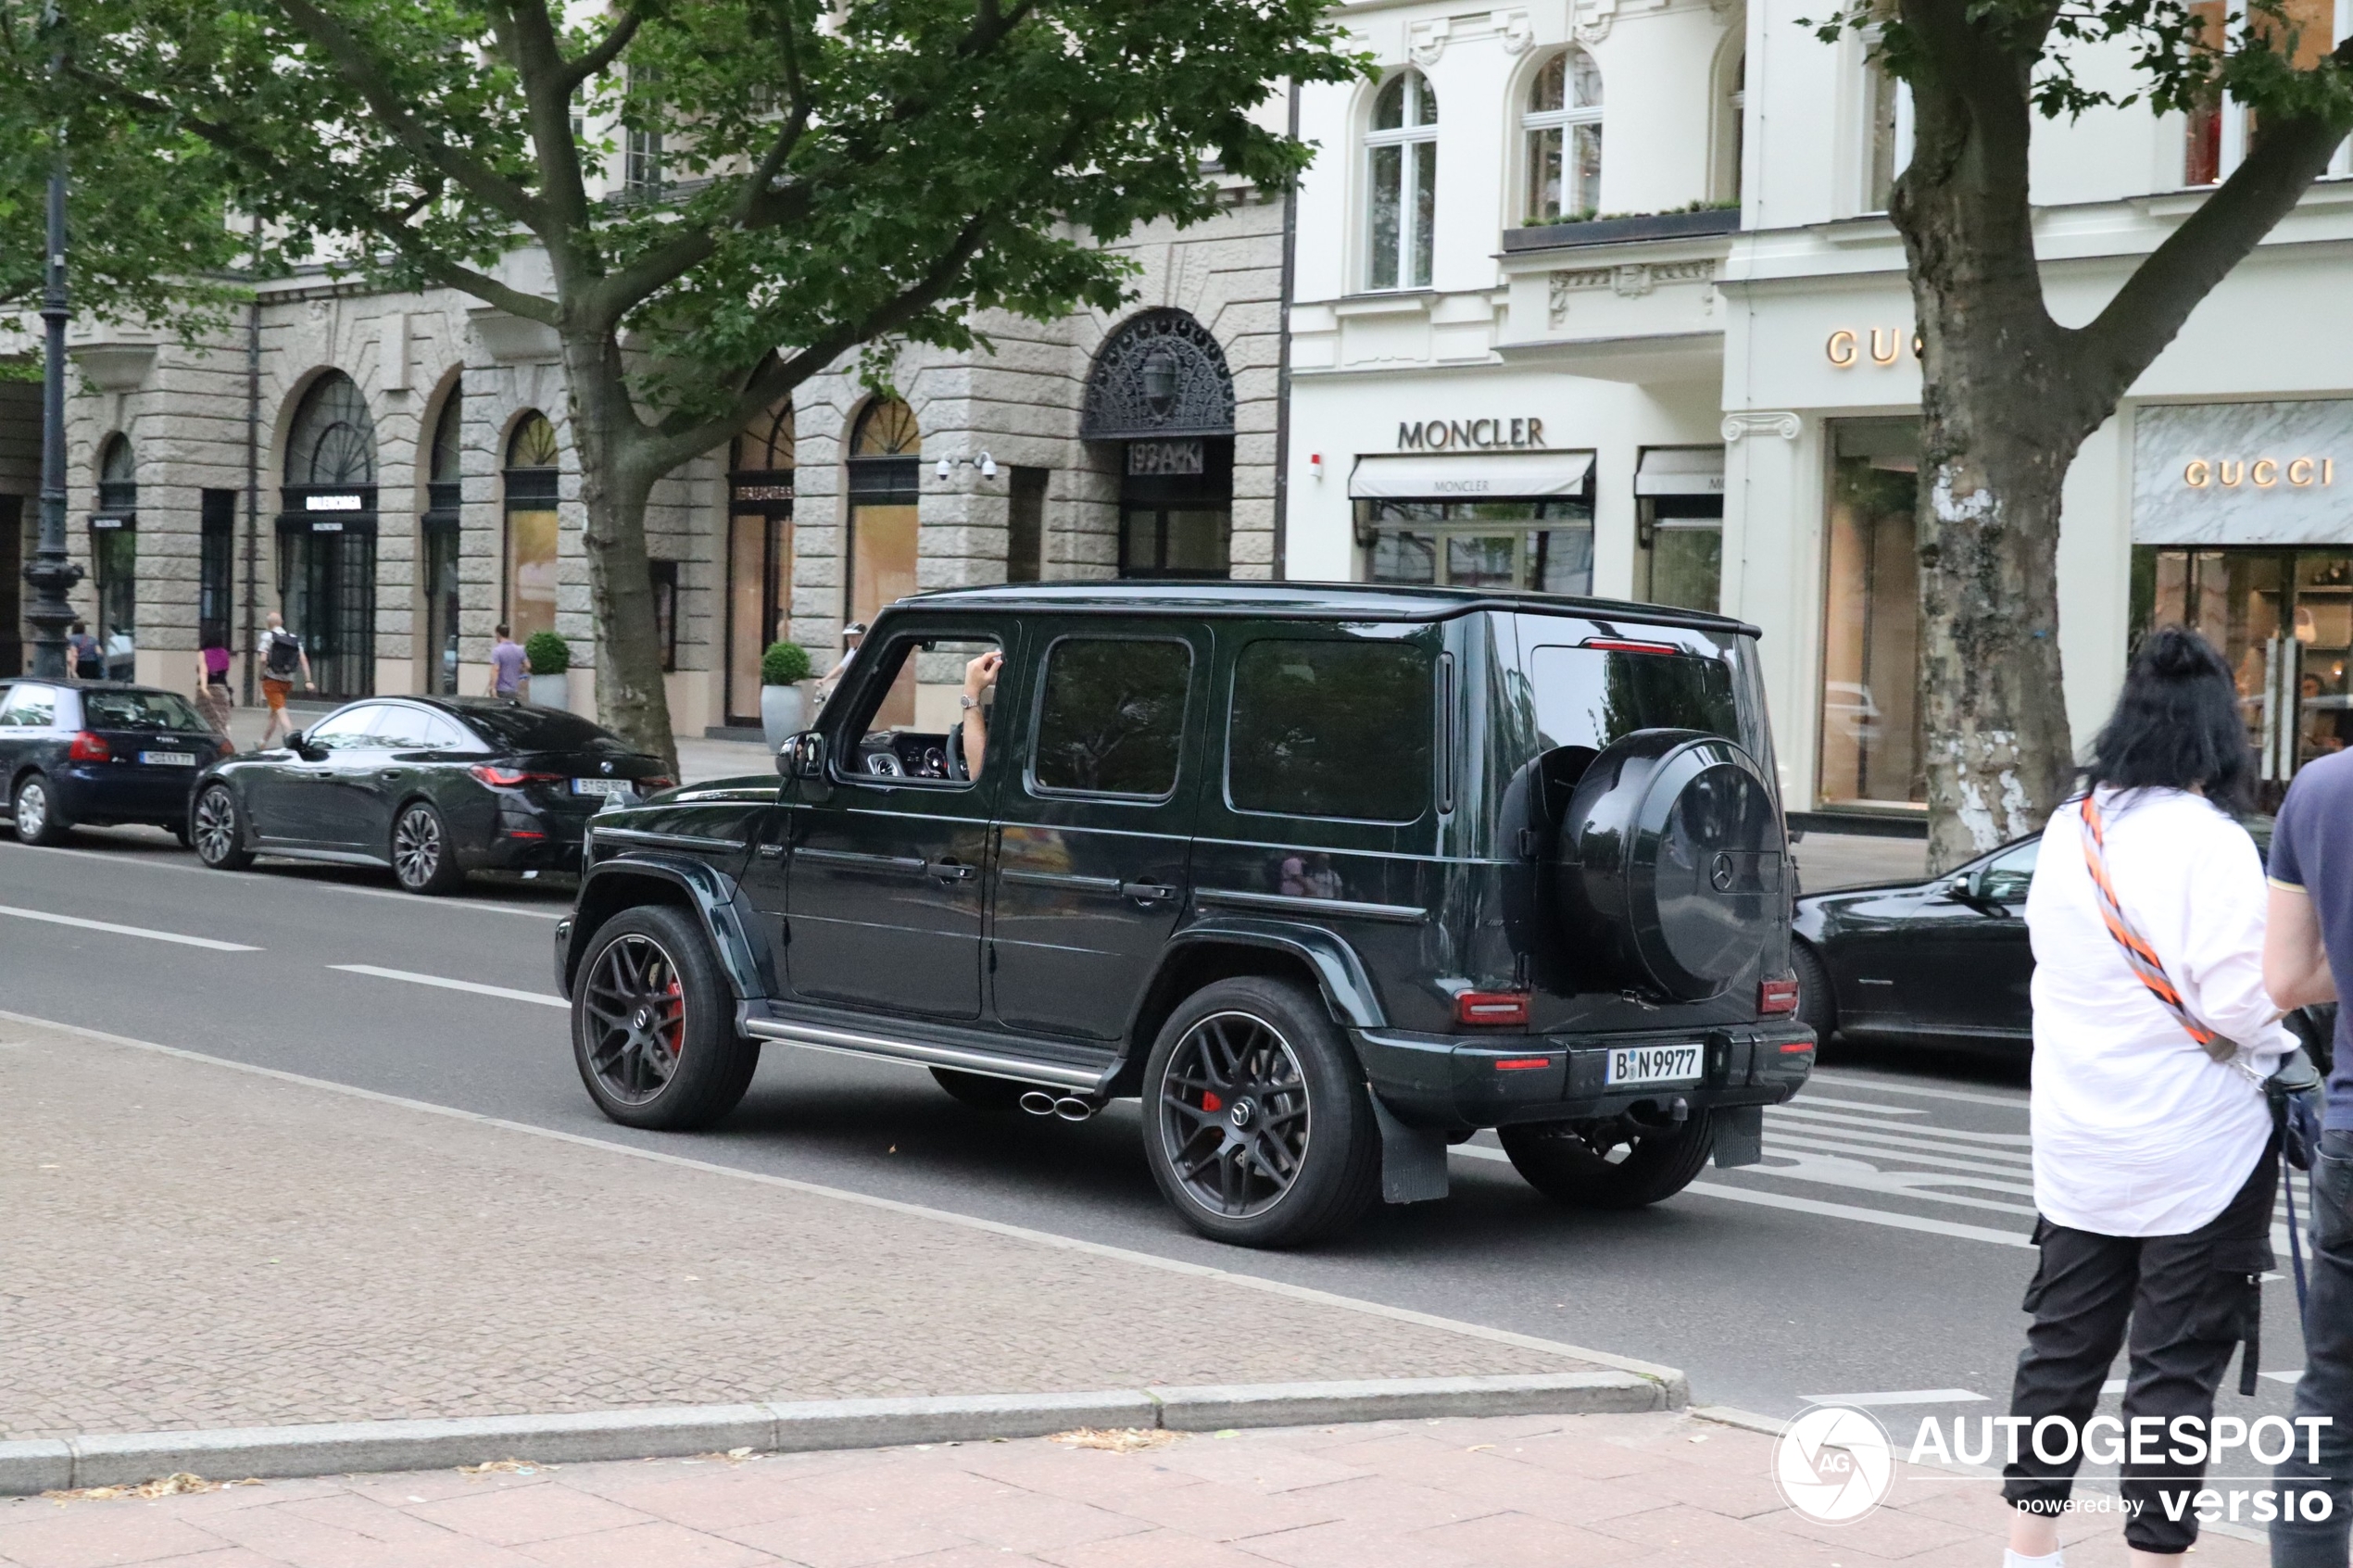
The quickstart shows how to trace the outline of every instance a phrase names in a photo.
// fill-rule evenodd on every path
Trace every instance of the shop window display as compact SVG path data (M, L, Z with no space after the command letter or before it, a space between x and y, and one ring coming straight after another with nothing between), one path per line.
M1360 533L1367 539L1367 579L1379 583L1428 584L1583 595L1592 591L1592 509L1590 498L1491 499L1474 503L1386 499L1358 501Z
M1918 696L1919 571L1915 514L1918 477L1917 419L1844 420L1835 424L1826 534L1827 571L1818 795L1824 805L1918 805L1926 799Z

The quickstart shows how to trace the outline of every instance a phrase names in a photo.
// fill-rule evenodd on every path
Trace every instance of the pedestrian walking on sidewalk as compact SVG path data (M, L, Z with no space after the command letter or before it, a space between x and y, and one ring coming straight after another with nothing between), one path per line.
M267 614L267 623L258 638L256 655L262 667L261 685L269 711L260 743L261 749L270 747L275 736L295 732L285 705L297 677L306 690L312 688L311 671L300 639L286 629L282 613L273 609Z
M98 639L91 633L85 621L78 620L72 622L68 641L74 675L79 680L100 680L105 678L105 656L103 647Z
M197 657L197 706L210 726L222 736L229 734L233 708L229 673L233 660L225 632L206 638Z
M495 627L496 638L490 656L493 679L493 695L512 701L520 701L520 690L526 665L526 657L523 647L511 640L509 624L499 623Z
M2203 1434L2234 1346L2246 1344L2242 1393L2256 1372L2260 1276L2273 1262L2268 1239L2278 1170L2271 1115L2261 1083L2293 1045L2263 985L2264 873L2253 841L2230 812L2245 809L2254 771L2235 688L2224 660L2197 634L2169 626L2142 639L2112 716L2095 739L2084 794L2064 803L2046 825L2025 911L2034 958L2032 1127L2039 1262L2022 1305L2033 1317L2016 1374L2010 1414L2024 1420L2003 1490L2014 1512L2005 1568L2058 1568L2058 1525L2109 1365L2131 1334L2124 1419L2191 1417ZM2158 1463L2127 1465L2121 1480L2131 1562L2147 1568L2187 1551L2198 1534L2193 1499L2206 1467L2174 1462L2170 1441Z
M2274 1568L2344 1567L2348 1558L2348 1509L2353 1509L2353 1056L2347 1051L2347 1014L2339 1010L2318 1147L2311 1160L2311 1273L2303 1309L2307 1366L2295 1389L2295 1418L2326 1418L2317 1429L2317 1453L2301 1443L2274 1469L2275 1490L2327 1493L2332 1504L2327 1518L2310 1519L2309 1506L2270 1526ZM2271 851L2265 979L2273 1004L2291 1009L2337 1001L2353 973L2353 751L2319 758L2297 771L2279 812Z

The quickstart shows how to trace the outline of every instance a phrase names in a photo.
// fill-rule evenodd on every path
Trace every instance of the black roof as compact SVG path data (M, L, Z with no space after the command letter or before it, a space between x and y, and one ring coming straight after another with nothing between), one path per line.
M1731 618L1667 606L1557 595L1355 583L1105 580L1011 584L935 590L896 601L908 608L1048 611L1114 611L1135 614L1173 614L1389 621L1439 621L1483 609L1548 612L1757 636L1759 629Z

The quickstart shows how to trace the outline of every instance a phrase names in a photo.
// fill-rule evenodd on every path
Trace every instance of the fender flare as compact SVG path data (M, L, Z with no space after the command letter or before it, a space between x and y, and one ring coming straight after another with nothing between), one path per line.
M1328 1007L1344 1026L1360 1029L1385 1028L1386 1019L1378 993L1360 957L1346 940L1326 928L1302 922L1239 917L1219 917L1194 922L1171 935L1146 996L1150 996L1163 974L1190 948L1207 943L1252 947L1289 954L1304 961L1315 974Z
M582 879L572 919L558 928L562 946L559 976L561 992L569 998L580 959L595 932L612 915L638 901L619 896L624 879L652 879L680 889L701 927L737 1001L761 998L769 991L735 879L695 857L633 851L598 859Z

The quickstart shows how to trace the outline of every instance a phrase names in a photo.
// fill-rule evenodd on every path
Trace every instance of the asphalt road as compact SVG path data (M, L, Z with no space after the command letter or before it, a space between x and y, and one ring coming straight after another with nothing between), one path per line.
M1441 1202L1380 1210L1353 1236L1311 1251L1278 1255L1228 1250L1196 1237L1164 1207L1142 1162L1132 1101L1083 1124L986 1117L950 1101L922 1071L770 1046L748 1100L721 1129L700 1135L639 1135L603 1121L578 1083L550 971L550 937L570 889L509 878L445 900L406 897L378 874L268 861L243 874L208 872L158 832L88 831L64 849L22 847L0 831L0 1009L546 1126L925 1204L1671 1363L1688 1371L1696 1400L1784 1415L1819 1395L1873 1395L1900 1437L1923 1415L1998 1414L2021 1340L2032 1213L2023 1070L1958 1059L1833 1056L1796 1103L1768 1117L1766 1167L1707 1173L1684 1196L1640 1213L1594 1215L1556 1209L1524 1185L1487 1138L1455 1151L1453 1196ZM2274 1373L2301 1366L2291 1286L2267 1286L2263 1367ZM2288 1384L2268 1376L2252 1402L2226 1393L2224 1409L2246 1415L2287 1410Z

